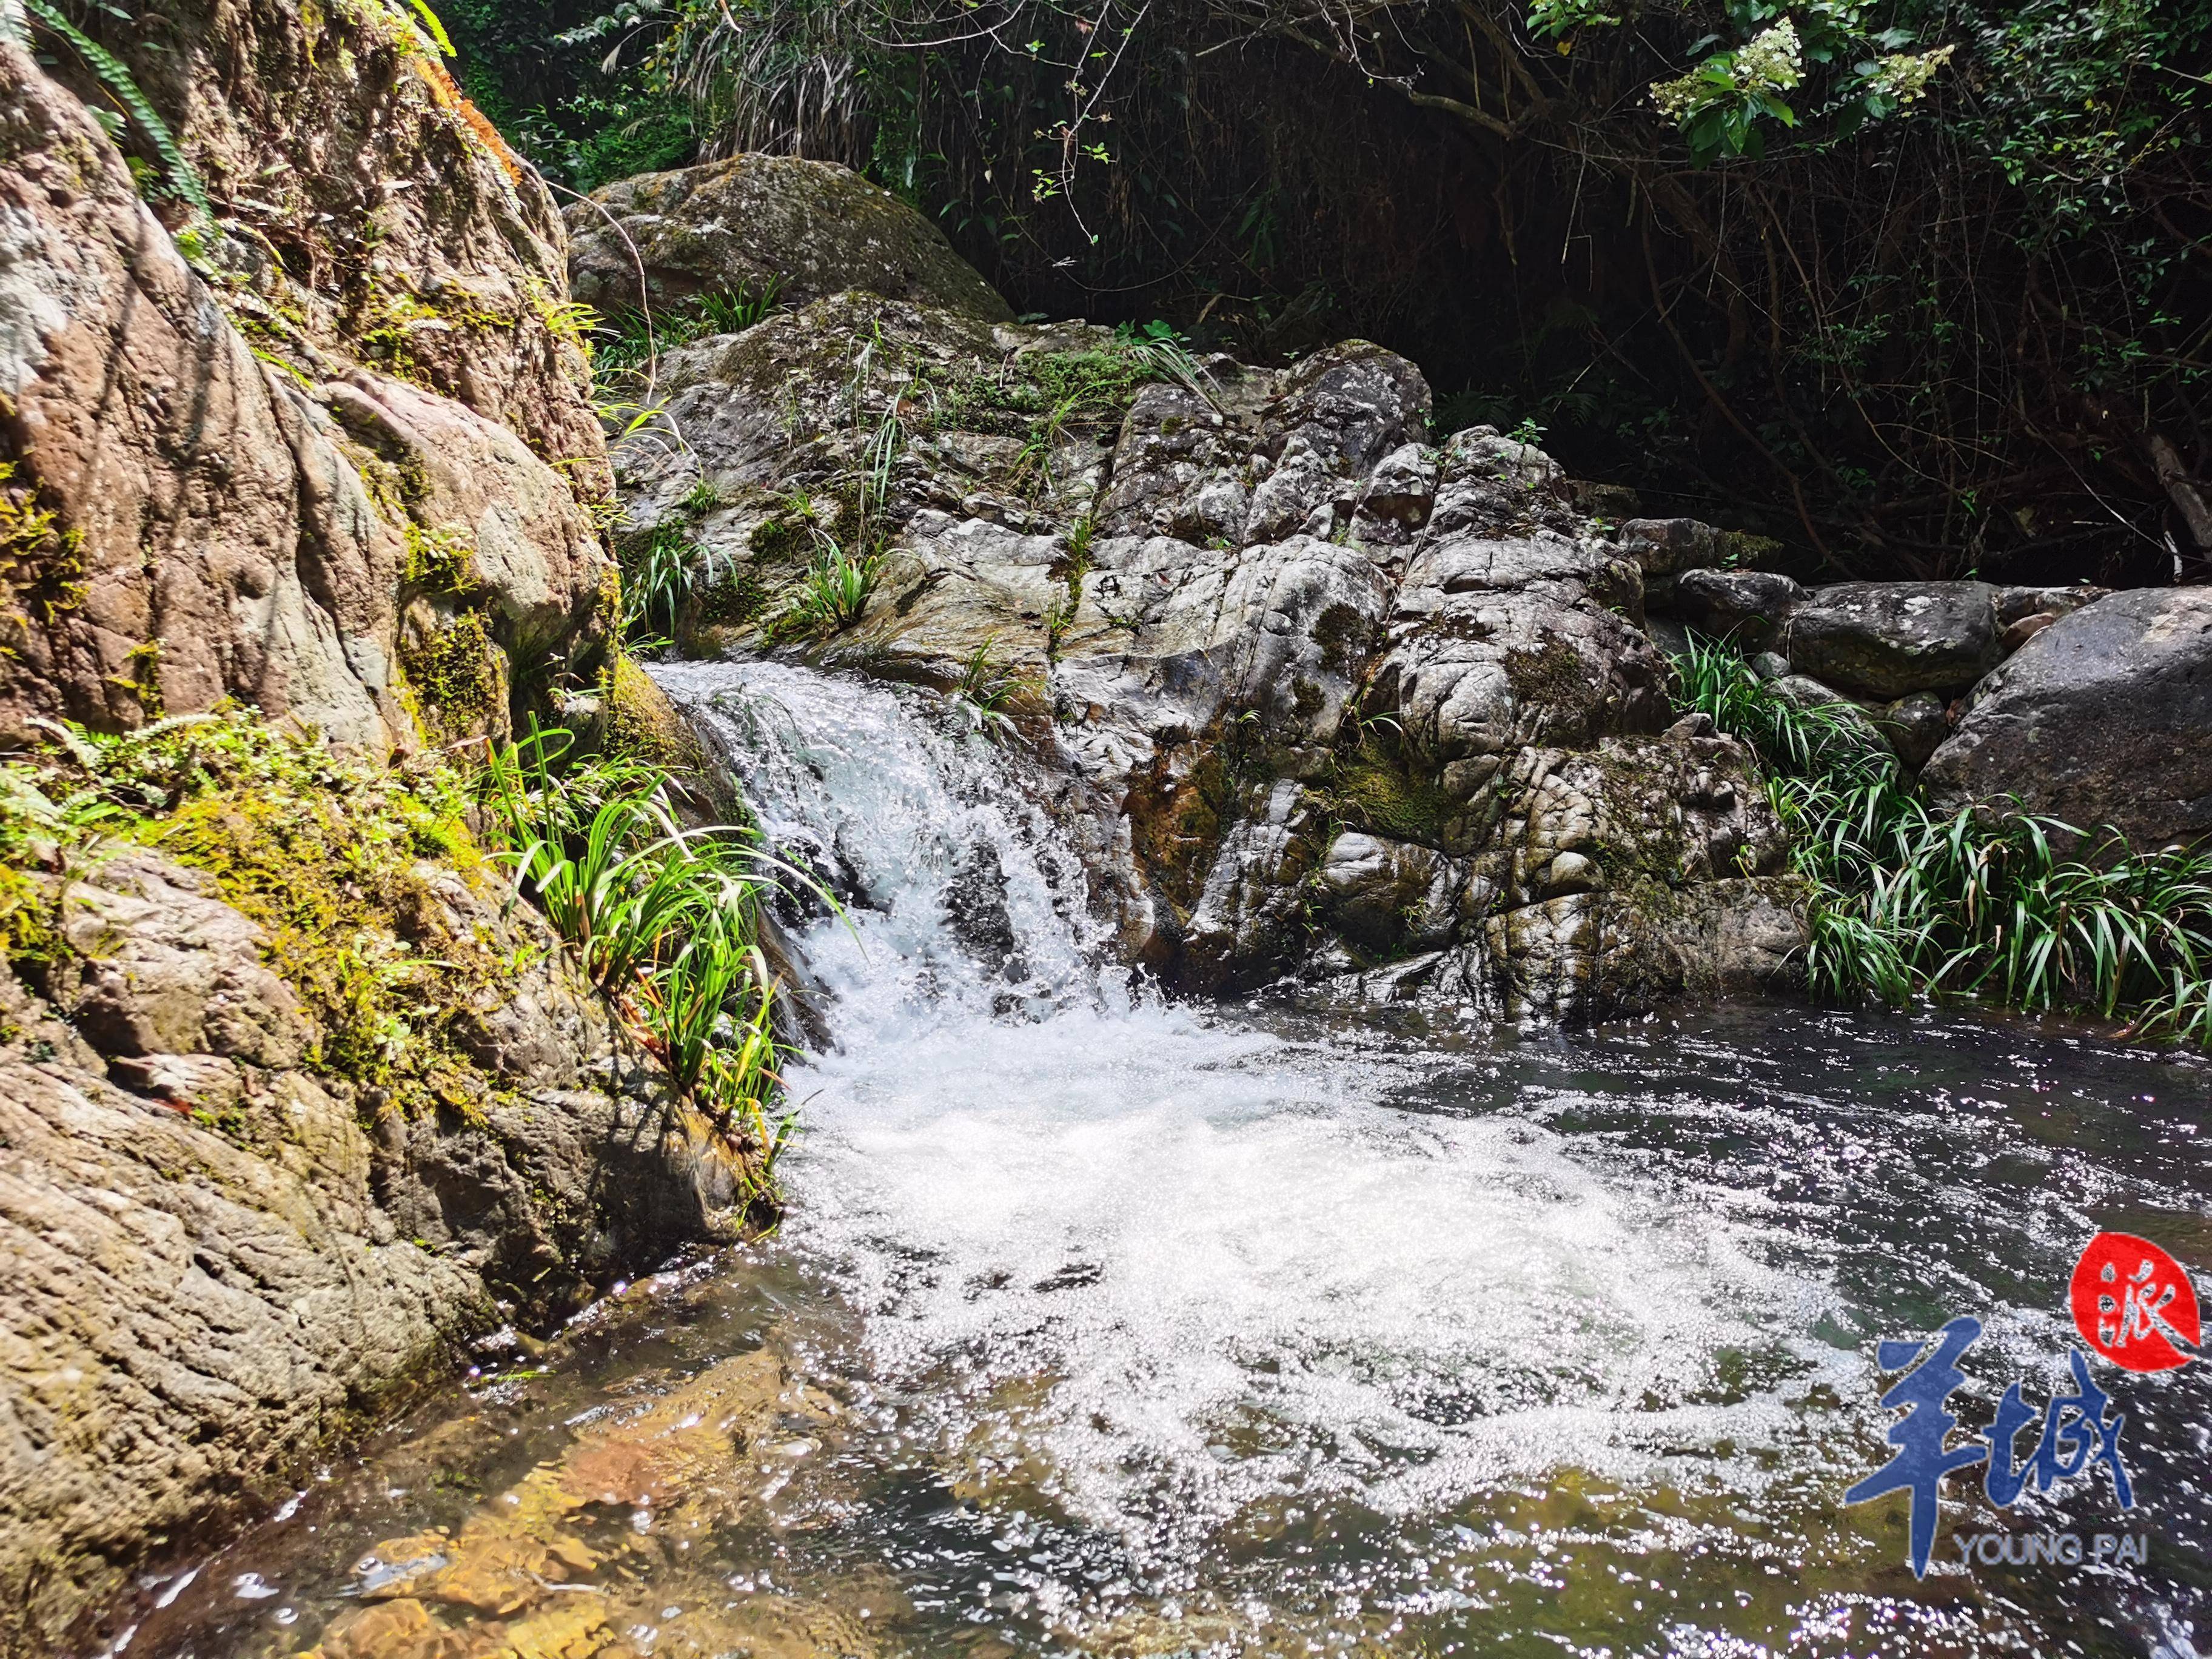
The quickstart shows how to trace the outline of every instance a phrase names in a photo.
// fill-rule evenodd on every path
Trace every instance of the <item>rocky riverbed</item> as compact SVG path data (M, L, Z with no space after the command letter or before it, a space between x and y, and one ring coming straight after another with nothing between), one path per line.
M993 755L997 831L931 852L919 933L890 941L904 990L973 992L971 1038L1045 1018L1043 915L1063 981L1210 1000L1265 991L1323 1021L1413 1020L1410 1044L1795 990L1803 979L1804 892L1751 750L1671 702L1669 658L1692 631L1734 642L1784 696L1862 720L1941 802L2022 803L2150 847L2212 830L2212 600L2204 591L1793 580L1757 537L1628 514L1528 442L1486 426L1443 432L1415 365L1360 340L1265 365L1187 354L1169 333L1024 321L909 207L838 167L757 156L622 184L567 213L465 100L408 14L377 3L327 11L184 5L127 65L171 116L212 209L140 190L88 70L0 43L1 738L9 762L0 815L0 1256L15 1272L0 1328L0 1639L54 1652L142 1572L191 1553L457 1364L523 1349L618 1278L745 1229L754 1170L682 1103L483 849L452 769L538 722L743 793L743 747L696 698L691 731L616 636L658 603L672 677L687 657L917 700ZM612 1464L716 1526L737 1426L763 1458L836 1415L797 1366L722 1356L675 1388L644 1437L584 1434L516 1486L532 1527L453 1516L397 1540L374 1652L612 1652L620 1596L549 1604L538 1589L611 1558L580 1518ZM615 310L775 297L762 319L659 352L602 425L575 297ZM821 938L788 957L817 1050L835 1042L836 962ZM869 889L831 829L793 822L788 851L853 903ZM790 1642L857 1651L852 1625L763 1602ZM462 1633L425 1605L467 1607L538 1632Z

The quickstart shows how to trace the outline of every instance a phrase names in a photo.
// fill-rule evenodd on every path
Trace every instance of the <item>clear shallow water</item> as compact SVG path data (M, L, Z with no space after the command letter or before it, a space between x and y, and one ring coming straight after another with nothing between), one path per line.
M993 750L936 720L927 696L753 664L667 670L671 690L707 719L775 837L836 873L853 908L799 927L831 1042L791 1075L808 1130L788 1169L794 1212L778 1239L677 1269L603 1303L535 1363L487 1366L312 1488L288 1515L143 1599L131 1654L649 1654L2167 1652L2212 1647L2206 1385L2201 1370L2114 1382L2141 1508L2124 1522L2102 1484L1999 1517L1954 1477L1943 1528L2148 1532L2149 1561L2117 1571L1957 1565L1947 1535L1923 1584L1905 1568L1903 1502L1842 1510L1841 1492L1886 1456L1872 1344L1972 1312L1988 1322L1960 1415L1978 1427L2014 1376L2039 1403L2064 1370L2066 1275L2096 1227L2142 1232L2201 1272L2212 1267L2212 1176L2202 1149L2212 1069L2197 1060L2001 1024L1742 1008L1567 1036L1334 1020L1278 1003L1204 1012L1163 1006L1098 969L1078 871Z

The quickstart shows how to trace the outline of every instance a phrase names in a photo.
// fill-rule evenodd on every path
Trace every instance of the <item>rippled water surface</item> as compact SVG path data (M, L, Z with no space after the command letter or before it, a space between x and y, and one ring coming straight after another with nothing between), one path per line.
M149 1581L127 1651L151 1655L483 1656L1312 1653L2167 1653L2212 1647L2204 1368L2135 1378L2106 1367L2140 1507L2123 1516L2101 1475L2000 1514L1955 1476L1927 1580L1905 1568L1904 1501L1842 1509L1843 1490L1887 1456L1872 1345L1974 1313L1988 1324L1956 1407L1977 1428L2013 1377L2039 1405L2064 1375L2071 1262L2100 1226L2147 1235L2197 1271L2212 1268L2212 1178L2202 1148L2212 1069L2194 1060L2005 1024L1745 1007L1576 1034L1497 1033L1454 1021L1331 1017L1284 1001L1201 1011L1164 1006L1100 969L1076 866L992 750L912 694L757 665L667 670L671 690L708 721L775 838L837 876L854 904L799 929L831 1042L792 1074L807 1131L787 1168L794 1212L776 1240L677 1267L602 1303L541 1355L504 1351L184 1580ZM1954 1534L2147 1534L2148 1559L2117 1567L1960 1565Z

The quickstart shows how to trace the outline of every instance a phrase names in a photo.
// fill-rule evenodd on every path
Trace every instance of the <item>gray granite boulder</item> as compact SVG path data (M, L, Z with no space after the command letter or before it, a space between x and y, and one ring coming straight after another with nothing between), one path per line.
M1997 611L1998 590L1985 582L1853 582L1819 587L1788 611L1779 647L1799 671L1850 692L1886 701L1923 691L1954 695L1971 687L2003 657Z
M1429 390L1413 363L1367 342L1347 341L1281 368L1129 359L1132 343L1085 325L1022 325L855 290L672 354L660 380L685 445L633 440L616 463L634 525L680 530L714 580L758 596L750 609L689 635L691 649L775 651L950 689L979 658L1024 683L1027 737L1127 953L1181 988L1231 992L1296 975L1389 983L1486 1011L1581 1018L1729 983L1784 983L1796 969L1788 944L1764 955L1741 942L1796 933L1781 835L1741 744L1671 729L1666 663L1645 633L1640 564L1581 512L1553 459L1487 427L1431 439ZM794 623L789 599L826 540L872 547L874 581L860 612L837 627ZM1125 390L1070 404L1066 388L1108 384ZM1454 965L1394 977L1416 955Z
M2139 848L2197 840L2212 830L2212 589L2129 590L2099 599L2046 626L1978 685L1956 730L1930 758L1923 778L1937 799L1948 803L2017 799L2028 811L2050 814L2089 832L2112 825Z

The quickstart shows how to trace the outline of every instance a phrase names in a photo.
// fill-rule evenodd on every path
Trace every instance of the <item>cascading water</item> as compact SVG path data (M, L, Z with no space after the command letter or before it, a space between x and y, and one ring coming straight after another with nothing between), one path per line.
M1201 1016L1131 992L1085 935L1082 874L986 744L932 722L927 696L775 665L738 663L663 670L663 683L731 762L772 843L837 866L854 897L845 921L820 919L802 939L836 1045L791 1074L808 1128L788 1237L833 1268L846 1295L872 1315L869 1348L886 1376L926 1397L936 1368L957 1353L978 1355L963 1395L1024 1377L1053 1377L1048 1395L994 1426L1048 1467L1048 1496L1129 1548L1133 1569L1159 1577L1251 1503L1300 1492L1413 1514L1566 1459L1621 1481L1713 1448L1795 1439L1795 1419L1775 1391L1711 1402L1715 1354L1764 1353L1802 1389L1824 1375L1837 1387L1856 1363L1831 1346L1804 1341L1828 1300L1815 1281L1762 1265L1747 1246L1760 1222L1737 1206L1685 1206L1635 1177L1611 1179L1565 1156L1560 1136L1527 1121L1449 1119L1399 1109L1419 1056L1350 1034ZM951 1400L939 1431L957 1434L964 1402ZM1003 897L973 876L1003 872ZM978 959L975 934L1006 939Z
M346 1649L346 1617L424 1550L462 1576L421 1641L491 1629L465 1540L488 1527L506 1540L549 1481L589 1480L553 1589L607 1607L590 1655L1473 1652L2152 1652L2182 1659L2208 1626L2207 1388L2197 1367L2129 1382L2127 1442L2140 1509L2124 1516L2094 1480L2002 1514L1954 1477L1947 1530L2128 1530L2150 1538L2149 1561L2087 1571L1961 1561L1948 1543L1923 1586L1904 1568L1904 1505L1840 1508L1843 1490L1887 1456L1872 1340L1921 1334L1970 1309L1989 1322L1958 1409L1977 1425L2015 1376L2039 1405L2064 1373L2066 1272L2091 1231L2119 1226L2212 1257L2212 1188L2199 1147L2212 1069L2191 1058L1956 1019L1740 1009L1579 1035L1418 1031L1272 1006L1192 1009L1153 996L1108 960L1079 864L1002 753L929 692L746 662L657 670L745 793L771 842L817 870L845 904L792 924L824 1040L787 1073L805 1131L784 1167L793 1209L779 1237L639 1286L586 1316L550 1367L480 1376L167 1596L135 1654L288 1654L331 1631L330 1659L410 1659L433 1646ZM591 1437L753 1354L773 1354L787 1382L705 1508L597 1486L661 1454Z

